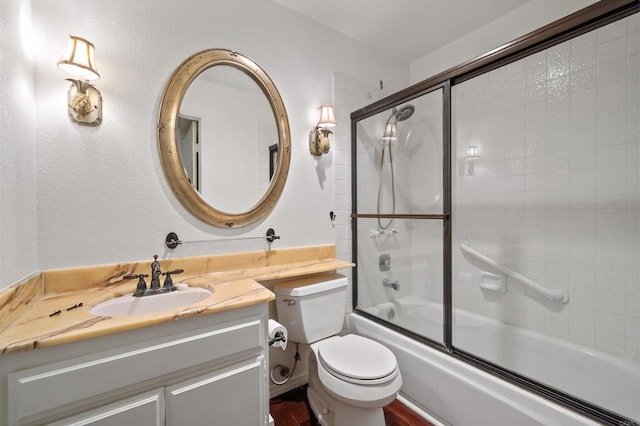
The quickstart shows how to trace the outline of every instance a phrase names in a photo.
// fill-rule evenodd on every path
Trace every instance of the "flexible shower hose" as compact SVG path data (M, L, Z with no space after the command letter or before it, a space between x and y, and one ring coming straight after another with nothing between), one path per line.
M395 206L396 202L395 197L395 188L394 171L393 158L391 146L391 141L387 142L383 141L382 151L381 155L380 168L377 199L377 214L380 215L381 205L382 182L383 176L383 169L385 154L385 148L388 143L389 148L388 150L389 152L391 179L392 205L392 214L395 214ZM379 228L382 230L386 230L390 227L393 222L393 219L389 219L389 221L384 227L380 218L377 218Z

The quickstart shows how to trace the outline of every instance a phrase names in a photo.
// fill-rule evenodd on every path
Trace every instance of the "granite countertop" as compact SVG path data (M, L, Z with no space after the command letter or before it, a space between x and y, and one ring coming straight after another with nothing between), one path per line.
M276 296L258 282L262 281L294 277L354 267L352 263L335 259L335 246L319 246L320 248L333 247L333 254L320 249L320 258L312 259L318 251L306 256L291 252L278 256L248 256L243 253L239 257L254 260L248 263L235 258L229 263L228 255L205 258L208 265L225 262L235 269L173 277L175 283L182 282L192 287L201 287L212 291L211 296L194 304L157 313L115 317L93 315L89 311L92 307L109 299L131 293L135 290L137 280L122 280L123 273L138 272L138 267L117 268L119 272L109 279L101 280L103 284L80 288L71 284L66 289L60 285L65 275L62 271L55 271L49 278L44 271L41 283L31 278L31 285L35 287L41 285L45 290L23 287L13 288L4 298L0 297L0 311L6 316L11 312L15 318L10 324L6 317L4 327L0 328L0 354L7 354L60 344L202 315L240 308L274 300ZM83 268L74 275L91 276L91 268ZM178 259L164 266L163 271L180 264ZM83 306L70 310L66 309L81 302ZM55 292L46 290L48 281ZM52 316L57 310L61 313ZM102 274L106 267L101 267Z

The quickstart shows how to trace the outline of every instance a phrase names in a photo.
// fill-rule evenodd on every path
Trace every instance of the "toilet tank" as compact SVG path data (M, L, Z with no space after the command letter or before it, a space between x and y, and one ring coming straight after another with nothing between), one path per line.
M283 282L276 284L273 291L276 295L276 302L278 321L287 328L289 341L309 344L339 333L342 328L344 320L347 295L347 278L338 274L332 274L301 278Z

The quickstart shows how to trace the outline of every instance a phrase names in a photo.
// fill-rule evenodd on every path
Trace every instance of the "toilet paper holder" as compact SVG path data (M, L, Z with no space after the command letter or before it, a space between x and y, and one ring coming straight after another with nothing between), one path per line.
M283 325L272 319L268 319L268 335L269 347L278 347L286 351L288 334L286 329Z
M286 342L286 339L284 333L280 331L279 331L275 333L274 337L270 338L269 341L269 346L272 346L274 343L279 342Z

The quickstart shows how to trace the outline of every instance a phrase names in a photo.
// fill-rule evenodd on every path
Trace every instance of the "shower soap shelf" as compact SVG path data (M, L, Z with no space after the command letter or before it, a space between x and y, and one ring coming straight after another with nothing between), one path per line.
M485 271L481 271L481 279L480 288L484 290L493 291L495 292L506 293L506 276L503 274L496 274L489 272Z
M392 229L382 230L370 229L369 236L370 238L374 238L378 236L384 235L397 234L399 231L395 228L390 228Z

